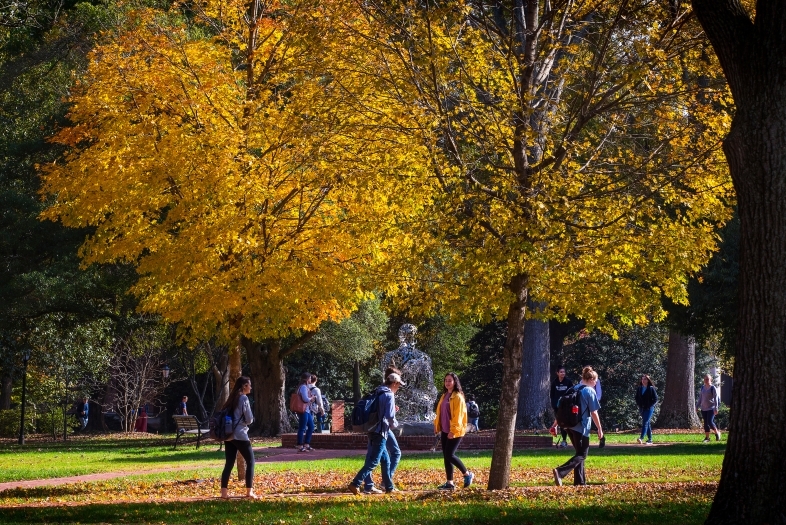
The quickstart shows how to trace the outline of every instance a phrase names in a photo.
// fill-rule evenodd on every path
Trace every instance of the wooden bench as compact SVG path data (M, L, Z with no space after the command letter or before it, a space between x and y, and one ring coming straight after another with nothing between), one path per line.
M202 436L209 434L209 428L202 428L202 426L198 419L193 415L173 415L177 430L176 431L176 440L174 448L176 449L177 446L181 437L186 434L196 434L197 436L196 448L199 448Z

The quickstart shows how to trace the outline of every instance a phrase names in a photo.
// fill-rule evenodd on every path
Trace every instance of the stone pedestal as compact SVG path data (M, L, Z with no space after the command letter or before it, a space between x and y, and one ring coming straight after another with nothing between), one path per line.
M343 400L335 400L331 402L331 410L332 422L330 431L333 433L338 433L345 432L345 423L344 418L345 408L345 404Z

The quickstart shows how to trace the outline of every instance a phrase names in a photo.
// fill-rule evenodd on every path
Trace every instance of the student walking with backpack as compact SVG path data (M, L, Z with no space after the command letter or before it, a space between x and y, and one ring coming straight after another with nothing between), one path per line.
M396 436L392 429L389 429L386 436L385 448L380 459L380 464L383 471L387 470L387 478L383 474L383 484L387 492L398 491L394 487L393 478L401 457L401 450L398 444ZM363 494L378 494L383 492L377 488L376 489L371 473L369 473L364 480L364 484ZM393 367L387 367L384 373L386 378L395 373L400 377L402 372L398 369ZM384 480L390 479L390 485L385 485ZM394 412L398 412L398 407L394 406Z
M245 480L247 497L257 499L253 489L254 467L255 461L250 440L248 436L248 427L254 421L248 396L251 391L251 379L245 376L241 376L236 381L227 401L223 406L222 410L228 409L232 415L233 421L233 431L231 436L227 435L228 440L224 440L225 448L225 465L221 479L221 498L228 498L228 483L238 452L243 457L246 463L246 471Z
M364 464L349 485L349 490L356 495L360 493L362 484L375 468L382 462L382 479L387 493L396 491L391 478L389 459L386 453L386 444L390 430L398 428L399 424L395 416L395 394L401 386L406 386L399 374L394 373L387 376L384 384L375 389L376 405L376 413L379 421L369 429L367 434L368 440L367 452Z
M444 391L437 405L437 416L434 421L435 434L440 436L446 476L446 483L438 487L439 490L456 490L453 480L454 466L458 468L463 475L465 488L471 485L475 475L468 470L455 453L458 448L462 438L466 432L467 418L466 403L458 376L451 371L444 377Z
M314 422L317 433L321 433L325 419L325 408L321 391L316 385L318 377L312 373L310 381L310 394L313 399L310 405L310 409Z
M566 372L564 367L559 367L556 376L551 385L550 398L552 407L556 418L557 404L559 400L569 389L573 387L573 382L566 377ZM561 436L561 441L559 438L556 445L563 448L567 447L567 428L560 428Z
M717 414L720 406L720 398L717 388L711 384L711 376L707 373L704 377L704 383L700 389L699 396L697 403L697 410L701 410L704 426L705 436L704 443L710 442L710 431L714 432L717 442L721 437L721 433L714 422L714 418Z
M479 431L479 418L480 412L478 404L476 403L474 395L467 395L467 411L468 423L474 427L474 432Z
M594 422L598 430L598 438L603 439L603 432L598 414L600 408L594 388L597 381L597 373L588 366L583 369L581 382L569 390L560 400L557 410L557 417L551 428L552 435L556 435L557 425L567 429L568 434L575 451L575 455L562 465L552 470L556 486L562 486L562 479L572 470L574 474L574 485L586 485L586 479L584 463L588 453L591 423Z
M653 445L652 436L651 421L658 398L657 392L651 379L646 373L641 378L641 385L637 387L635 395L635 401L639 409L642 420L642 428L640 437L637 439L637 443L641 444L646 434L647 438L646 445Z
M305 405L302 412L297 412L298 421L299 423L297 437L297 447L299 447L299 452L305 452L313 450L310 444L311 439L314 429L314 424L313 415L311 411L311 405L315 398L311 393L311 387L310 383L312 375L309 371L301 373L301 381L297 393L301 400Z

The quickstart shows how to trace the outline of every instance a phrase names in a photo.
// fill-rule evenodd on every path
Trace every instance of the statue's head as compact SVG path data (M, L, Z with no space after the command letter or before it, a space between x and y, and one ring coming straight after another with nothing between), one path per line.
M414 346L415 340L417 333L417 329L415 325L409 324L408 323L402 325L399 329L398 334L399 340L401 344L405 344L409 345Z

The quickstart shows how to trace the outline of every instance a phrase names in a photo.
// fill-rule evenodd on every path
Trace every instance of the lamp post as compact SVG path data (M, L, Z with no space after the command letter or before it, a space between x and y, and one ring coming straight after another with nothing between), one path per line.
M165 403L159 418L160 420L160 431L162 434L166 432L167 423L166 418L166 405ZM170 368L165 363L161 371L163 380L166 383L170 373Z
M19 445L25 445L25 418L26 396L26 384L27 368L30 357L30 348L25 348L23 356L23 379L22 390L21 413L20 427L19 442L18 440Z

